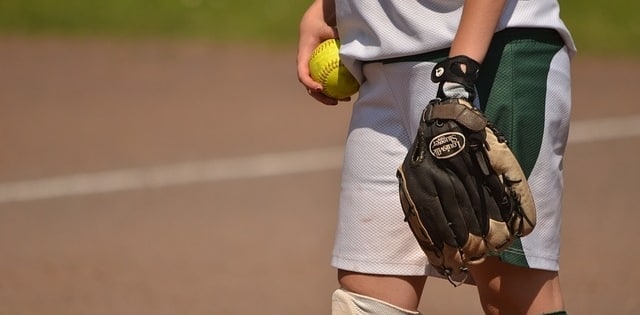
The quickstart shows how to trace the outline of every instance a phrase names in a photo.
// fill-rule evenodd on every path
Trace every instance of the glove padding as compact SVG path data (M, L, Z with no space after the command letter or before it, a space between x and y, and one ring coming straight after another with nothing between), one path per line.
M533 230L536 222L535 205L524 173L504 138L481 112L464 99L451 99L444 101L437 99L430 102L423 111L416 137L397 173L400 185L400 198L406 220L432 266L449 279L456 286L466 280L469 264L481 263L489 252L498 252L506 248L517 237L525 236Z

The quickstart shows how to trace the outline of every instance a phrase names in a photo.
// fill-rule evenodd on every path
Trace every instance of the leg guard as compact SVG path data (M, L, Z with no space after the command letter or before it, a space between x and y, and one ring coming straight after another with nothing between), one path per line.
M420 315L420 312L402 309L386 302L362 295L346 291L338 288L333 294L332 299L332 315L415 315Z

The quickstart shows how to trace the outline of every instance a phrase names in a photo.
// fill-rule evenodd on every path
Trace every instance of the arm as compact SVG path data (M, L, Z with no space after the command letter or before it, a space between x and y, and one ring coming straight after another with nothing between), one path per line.
M298 79L312 97L321 102L328 105L336 105L338 101L326 96L322 93L322 85L311 78L309 74L309 69L308 65L313 49L323 41L332 38L337 38L337 31L335 28L335 0L315 0L307 10L303 16L300 23L297 60L297 71Z
M464 4L461 20L450 51L450 57L461 55L465 55L478 62L482 63L506 3L506 0L466 0Z
M472 102L475 97L475 83L480 65L484 60L507 0L465 0L460 22L449 53L449 59L437 64L432 75L432 81L439 84L437 95L439 99L456 98L464 98Z

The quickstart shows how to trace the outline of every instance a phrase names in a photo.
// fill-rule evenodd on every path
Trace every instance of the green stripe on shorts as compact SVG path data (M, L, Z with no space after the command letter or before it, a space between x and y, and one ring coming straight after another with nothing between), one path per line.
M564 43L556 31L545 29L510 29L496 33L482 66L479 78L476 85L481 106L486 115L506 137L514 154L518 159L527 177L531 174L539 154L544 130L545 104L547 89L547 78L551 62L556 53L563 48ZM509 248L500 254L501 260L515 265L524 266L528 265L520 240L516 240Z

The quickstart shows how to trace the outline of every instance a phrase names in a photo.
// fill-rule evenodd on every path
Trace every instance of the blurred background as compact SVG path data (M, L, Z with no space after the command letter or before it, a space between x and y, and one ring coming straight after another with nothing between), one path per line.
M272 0L114 0L99 2L72 0L0 0L0 314L329 314L331 293L336 285L334 270L329 266L339 187L342 147L349 118L351 103L329 108L311 100L297 82L295 67L297 23L310 1ZM640 4L621 0L603 1L561 1L563 18L575 37L579 52L573 64L573 120L565 164L566 193L563 216L562 281L570 314L640 314L640 254L633 246L640 235L635 223L640 219L638 208L631 198L638 192L633 182L640 174L635 158L640 152L640 112L632 96L640 77L640 23L635 16ZM421 310L426 314L481 314L474 287L453 288L445 281L429 279Z

